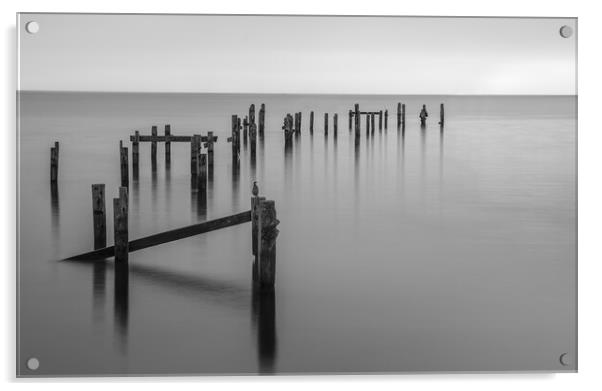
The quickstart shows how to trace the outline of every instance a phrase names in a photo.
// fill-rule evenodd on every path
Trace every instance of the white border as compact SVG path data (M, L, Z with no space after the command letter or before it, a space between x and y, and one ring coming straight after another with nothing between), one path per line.
M602 189L600 172L602 151L602 126L599 119L602 87L600 82L602 69L600 42L602 35L602 17L595 2L585 0L533 2L522 0L509 0L493 2L460 0L448 1L413 0L409 2L377 0L345 1L308 0L291 2L261 0L247 1L225 0L208 2L169 0L124 1L110 0L81 2L73 0L29 1L4 0L0 4L3 29L3 72L5 89L1 105L4 121L1 158L2 187L0 202L3 221L0 238L4 252L2 319L0 325L4 339L1 361L2 377L9 387L34 387L45 381L44 389L82 388L82 383L92 383L85 388L105 390L110 381L110 388L129 389L139 382L148 390L163 389L168 382L196 390L200 387L260 389L276 388L297 389L339 387L354 390L376 387L386 389L405 387L411 389L482 390L505 390L516 387L534 390L573 390L602 389L598 366L602 328L600 304L602 279L600 235ZM361 376L286 376L273 378L257 377L207 377L189 378L93 379L15 380L15 338L16 150L15 98L16 84L16 46L15 13L20 12L99 12L164 13L252 13L275 14L365 14L473 16L546 16L579 18L579 256L579 374L405 375Z

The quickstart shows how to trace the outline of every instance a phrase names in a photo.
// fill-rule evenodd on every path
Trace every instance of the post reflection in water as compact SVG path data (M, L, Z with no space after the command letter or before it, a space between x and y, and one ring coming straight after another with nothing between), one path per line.
M240 176L240 165L239 161L236 156L233 156L232 161L232 165L231 169L232 173L232 202L233 210L239 210L239 198Z
M284 179L283 183L285 184L285 189L290 190L292 183L292 151L293 146L291 141L285 141L285 160Z
M118 344L122 352L125 352L127 348L128 328L129 322L129 268L127 262L116 262L114 266L114 314L115 328L118 338Z
M106 262L103 260L93 262L93 316L95 324L103 319L105 303L106 287Z
M257 333L257 350L259 365L259 373L274 373L275 362L277 357L277 339L275 309L275 295L274 291L259 291L253 288L252 299L252 314L253 324Z

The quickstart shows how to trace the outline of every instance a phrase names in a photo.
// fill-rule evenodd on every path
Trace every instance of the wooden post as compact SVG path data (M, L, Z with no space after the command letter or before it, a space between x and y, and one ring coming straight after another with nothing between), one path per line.
M379 131L382 131L383 127L383 112L381 109L379 112Z
M310 135L313 135L314 116L314 112L312 110L310 113L310 123L309 125Z
M249 108L249 117L248 115L249 121L249 125L254 124L255 122L255 105L253 104L251 104Z
M386 131L388 128L388 110L385 110L384 125Z
M370 115L368 114L366 114L366 136L369 136L370 134Z
M375 115L373 112L371 115L370 113L371 127L371 133L374 134L375 128Z
M58 178L58 174L59 154L59 143L55 141L55 146L50 148L50 177L51 183L56 183Z
M206 200L207 192L207 155L204 153L199 153L198 158L198 178L197 187L199 195L201 200Z
M257 127L255 123L251 123L250 126L250 140L251 158L255 158L254 157L256 153L256 145L257 131Z
M259 116L258 120L259 124L259 136L263 138L265 126L265 104L262 103L259 112Z
M211 172L213 171L214 163L214 138L213 133L214 132L210 131L208 133L206 145L207 148L208 166L209 171Z
M355 110L354 116L355 124L355 142L358 143L360 138L360 113L359 104L355 104L354 108Z
M406 115L405 104L402 104L402 110L401 114L402 118L402 125L405 129L406 118Z
M440 105L440 119L439 123L442 127L444 124L444 105L442 102Z
M350 109L348 113L348 126L350 132L352 129L352 110Z
M138 170L139 164L139 144L140 136L139 131L136 130L135 133L134 140L132 143L132 152L133 164L133 168L135 172Z
M333 124L334 138L337 138L338 128L338 113L334 113L336 114L333 114Z
M169 124L165 124L165 158L166 168L170 167L171 159L171 143L170 139L171 133L171 128Z
M326 137L328 134L328 113L324 113L324 131Z
M397 129L399 130L401 126L401 110L402 106L401 103L398 103L397 108Z
M299 112L298 115L298 130L299 134L301 132L302 124L302 112Z
M94 242L94 250L106 247L106 220L105 197L105 184L94 184L91 186L92 190L93 216Z
M197 163L200 146L200 136L198 135L193 135L191 138L191 175L195 177L198 173L198 163Z
M246 145L248 137L248 133L249 121L247 116L246 115L243 121L243 141L245 144Z
M129 247L128 236L128 192L127 187L120 187L119 192L119 198L113 198L114 220L114 250L115 262L127 262L128 260Z
M239 127L239 119L237 115L232 115L231 118L231 136L229 140L231 142L232 152L232 158L233 162L238 162L238 152L236 144L237 140L237 134Z
M151 135L153 139L151 142L151 161L154 169L155 165L156 167L157 147L157 143L155 139L157 136L157 126L152 126L151 131Z
M120 140L120 161L121 183L121 187L129 187L129 175L128 152L128 148L123 146L123 141Z
M275 281L276 254L276 241L279 231L276 227L280 223L276 217L275 202L272 200L260 200L258 210L259 218L258 224L259 246L259 284L260 290L271 291L274 289Z

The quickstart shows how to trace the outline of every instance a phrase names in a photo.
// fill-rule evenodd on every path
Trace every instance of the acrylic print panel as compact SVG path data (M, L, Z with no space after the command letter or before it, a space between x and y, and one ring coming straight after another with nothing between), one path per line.
M19 142L18 376L41 376L335 373L522 371L568 372L577 370L576 319L576 58L577 20L568 18L493 18L37 14L19 14L18 138Z

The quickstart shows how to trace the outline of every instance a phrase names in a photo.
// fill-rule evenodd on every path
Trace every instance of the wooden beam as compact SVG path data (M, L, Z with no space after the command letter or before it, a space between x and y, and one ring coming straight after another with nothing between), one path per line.
M176 229L152 235L134 240L129 242L129 252L135 251L151 247L189 237L208 232L252 221L251 220L251 211L249 210L237 214ZM114 246L104 248L64 259L67 260L88 260L109 258L114 255Z

